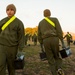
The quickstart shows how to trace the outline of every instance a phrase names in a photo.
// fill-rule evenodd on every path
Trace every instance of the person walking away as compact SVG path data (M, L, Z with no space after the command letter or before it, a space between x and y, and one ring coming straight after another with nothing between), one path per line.
M38 39L39 43L44 45L45 50L47 57L51 70L52 75L64 75L64 73L62 69L62 60L59 56L59 38L62 44L63 49L65 47L63 39L63 33L59 22L57 18L51 17L50 18L51 14L51 13L49 9L45 9L43 15L44 13L44 16L45 18L39 22L38 29Z
M8 6L7 4L6 11L7 17L3 18L0 22L0 31L1 29L0 34L0 75L6 75L6 65L8 70L8 75L15 75L14 61L16 57L16 55L21 54L24 47L24 33L25 35L24 30L24 26L21 20L20 20L15 16L16 10L16 8L14 4L9 4Z
M29 35L28 33L25 33L25 46L27 46L28 39Z
M66 37L67 42L67 46L70 47L70 43L72 42L72 36L68 31L67 34L62 38L65 39Z
M37 45L37 33L34 33L33 38L34 46Z

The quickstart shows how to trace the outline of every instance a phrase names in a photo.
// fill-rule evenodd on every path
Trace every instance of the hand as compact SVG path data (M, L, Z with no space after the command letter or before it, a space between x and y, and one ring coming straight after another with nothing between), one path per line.
M23 53L22 51L18 51L18 52L16 56L18 60L20 57L21 55L22 57Z

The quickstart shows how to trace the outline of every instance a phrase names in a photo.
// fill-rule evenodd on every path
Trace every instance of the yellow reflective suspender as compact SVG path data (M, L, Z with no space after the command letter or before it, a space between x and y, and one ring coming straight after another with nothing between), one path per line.
M68 34L69 37L72 37L70 36L72 35Z
M54 27L55 27L55 23L51 21L51 20L46 17L44 19L48 22Z
M11 20L9 20L3 25L1 29L2 29L2 32L13 20L17 17L14 16L9 19Z

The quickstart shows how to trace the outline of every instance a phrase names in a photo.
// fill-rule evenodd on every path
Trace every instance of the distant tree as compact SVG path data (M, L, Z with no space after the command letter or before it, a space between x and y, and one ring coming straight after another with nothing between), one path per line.
M31 28L29 27L25 29L25 33L27 33L31 35L33 35L36 31L37 33L38 27L37 26L33 28Z

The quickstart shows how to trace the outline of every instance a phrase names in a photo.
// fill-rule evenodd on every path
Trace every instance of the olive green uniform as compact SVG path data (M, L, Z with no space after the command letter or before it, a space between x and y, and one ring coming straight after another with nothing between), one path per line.
M52 74L53 75L57 75L57 72L56 71L60 68L62 67L62 59L59 58L59 38L62 42L63 38L63 36L61 27L57 18L48 17L49 19L55 23L55 27L53 26L44 19L41 21L40 22L38 26L38 42L39 40L40 44L44 44L45 49L48 61L49 62Z
M16 55L18 50L22 50L24 46L24 34L25 36L24 31L24 26L22 22L17 18L12 22L11 22L5 30L0 32L0 75L5 75L6 68L6 64L8 69L9 75L15 75L14 62ZM5 18L0 21L0 29L2 25L6 23L9 19L8 17Z
M70 48L70 44L72 40L72 35L68 33L63 37L66 38L67 42L67 46L69 46Z
M29 34L26 34L25 37L25 45L27 45Z
M37 45L37 35L35 34L34 33L33 38L34 46Z

